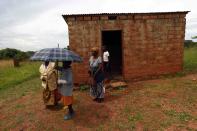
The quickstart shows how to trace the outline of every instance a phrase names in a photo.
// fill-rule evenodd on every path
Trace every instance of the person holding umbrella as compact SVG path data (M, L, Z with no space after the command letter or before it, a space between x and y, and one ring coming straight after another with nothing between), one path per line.
M63 61L63 63L62 67L56 67L57 70L60 71L60 77L58 81L59 87L59 89L58 87L60 93L62 97L61 99L63 104L65 105L63 106L68 106L68 110L69 110L67 115L64 116L64 120L68 120L73 118L74 114L74 111L72 107L73 101L73 94L72 96L73 88L73 81L72 76L71 63L73 62L69 61Z
M59 85L58 90L62 96L62 101L66 107L67 106L68 106L69 112L64 116L64 120L68 120L73 118L74 114L74 111L72 107L73 101L72 90L73 92L73 81L72 76L71 63L74 62L82 62L82 58L78 55L70 50L68 50L61 48L45 48L47 49L43 49L35 53L31 58L31 60L51 61L62 62L63 62L63 66L62 67L56 66L55 68L60 71L60 78L58 81Z

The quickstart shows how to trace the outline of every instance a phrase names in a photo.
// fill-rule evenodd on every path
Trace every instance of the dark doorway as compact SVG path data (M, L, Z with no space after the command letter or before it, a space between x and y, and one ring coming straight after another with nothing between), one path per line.
M102 31L102 45L106 47L109 52L110 56L110 61L109 59L111 71L112 76L113 75L121 75L122 73L122 43L121 30L116 30L114 31Z

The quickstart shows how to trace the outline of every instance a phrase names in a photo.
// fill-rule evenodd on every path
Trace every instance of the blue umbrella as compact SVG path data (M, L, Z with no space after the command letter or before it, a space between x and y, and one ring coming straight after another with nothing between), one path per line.
M38 51L29 59L33 60L46 61L68 61L77 62L81 62L83 61L81 57L77 54L72 51L66 49L60 48L47 48L43 49L39 51Z

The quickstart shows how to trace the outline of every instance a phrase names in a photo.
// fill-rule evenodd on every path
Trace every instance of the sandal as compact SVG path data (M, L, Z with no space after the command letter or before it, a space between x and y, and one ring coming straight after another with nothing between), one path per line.
M75 113L74 112L72 113L68 113L68 114L64 116L64 120L69 120L73 118Z

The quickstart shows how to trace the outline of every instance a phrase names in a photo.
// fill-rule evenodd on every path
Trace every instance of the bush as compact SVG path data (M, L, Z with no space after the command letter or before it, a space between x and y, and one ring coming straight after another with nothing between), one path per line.
M89 87L88 85L87 85L80 85L80 91L85 91L90 88Z
M7 48L5 49L0 50L0 57L1 59L5 59L14 58L15 55L21 51L14 49Z
M15 59L20 61L28 58L27 54L24 52L19 52L14 56L14 60Z
M7 48L5 49L0 50L0 59L15 59L19 61L30 58L34 53L33 51L24 52L16 49Z
M197 42L193 42L192 40L185 40L184 45L184 47L188 47L186 48L197 46Z

